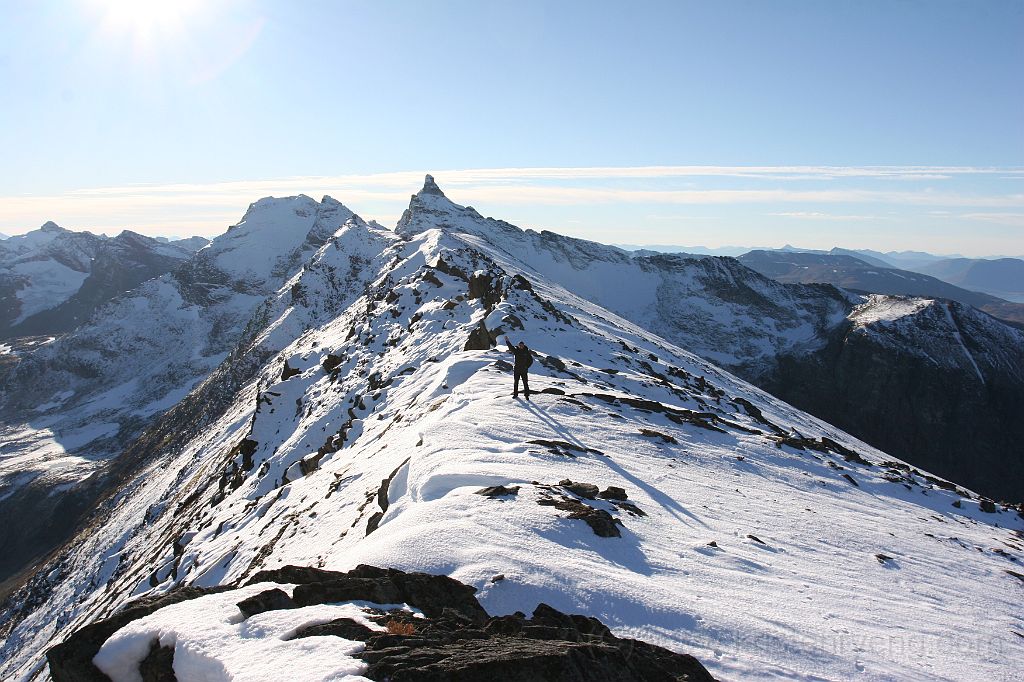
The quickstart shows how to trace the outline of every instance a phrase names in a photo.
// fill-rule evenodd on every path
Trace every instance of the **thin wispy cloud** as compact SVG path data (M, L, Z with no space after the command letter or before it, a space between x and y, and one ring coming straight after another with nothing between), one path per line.
M1014 227L1024 228L1024 213L974 212L976 213L970 213L960 214L963 219L974 220L992 223Z
M863 221L892 220L893 216L865 215L852 215L836 214L824 212L800 211L786 211L766 214L771 216L780 217L813 220L844 221Z
M606 223L609 215L627 216L628 222L619 228L648 234L664 243L666 229L714 221L724 240L742 241L735 231L755 229L768 217L792 219L793 223L865 223L893 220L888 214L898 214L902 223L928 225L929 215L941 210L953 215L958 224L1019 225L1024 211L1024 191L999 184L998 178L1024 176L1024 168L899 166L648 166L630 167L461 169L431 172L453 200L528 227L540 225L580 236L607 240L616 227ZM239 220L250 203L263 196L331 195L365 217L392 225L423 181L424 171L289 177L200 183L143 184L80 188L59 194L0 197L0 231L21 233L49 220L77 229L112 232L127 228L151 234L218 234ZM555 223L551 215L563 215ZM704 207L691 213L689 207Z

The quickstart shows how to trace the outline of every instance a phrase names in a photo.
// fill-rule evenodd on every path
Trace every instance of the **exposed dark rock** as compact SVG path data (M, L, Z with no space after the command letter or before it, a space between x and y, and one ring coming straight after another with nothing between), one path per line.
M642 517L648 515L636 505L630 502L615 500L611 502L620 509L634 516Z
M492 498L506 496L513 496L518 494L520 487L516 486L507 487L502 485L488 487L478 490L475 494L486 496Z
M670 420L678 424L690 424L721 433L726 433L725 429L721 428L716 424L724 424L736 429L751 433L756 432L741 425L724 420L714 413L708 412L697 412L690 410L668 406L656 401L631 397L597 393L582 393L581 396L595 398L614 405L627 405L643 412L659 413L663 414Z
M395 682L418 680L473 682L582 681L650 682L673 681L709 682L714 679L696 659L641 642L617 638L597 619L563 614L542 603L529 620L522 614L492 618L480 629L445 618L426 623L419 622L415 636L404 638L380 636L369 639L361 658L371 665L364 675L371 679Z
M850 475L846 473L843 473L842 476L844 478L850 483L856 487L859 487L859 483Z
M348 618L339 618L329 622L305 627L298 630L294 637L294 639L317 636L336 636L355 641L366 641L371 637L380 633Z
M594 484L582 482L574 482L569 479L564 479L559 482L559 486L577 495L586 499L595 499L599 493L599 488Z
M784 435L784 431L765 417L760 409L754 405L748 400L741 397L732 399L735 404L742 407L746 413L756 421L770 428L778 434Z
M538 500L538 504L544 506L552 506L559 510L569 512L568 518L582 520L588 524L596 535L603 537L621 537L621 533L618 527L622 522L604 510L594 508L576 499L561 495L557 498L545 497Z
M377 529L380 521L389 507L388 494L390 483L401 469L404 466L408 463L410 458L406 458L386 479L383 479L377 493L377 501L380 508L380 512L375 512L369 519L367 524L366 535L369 535Z
M293 592L293 600L301 606L331 602L354 600L364 600L383 604L406 603L421 610L429 617L439 617L445 609L451 609L474 622L486 620L487 615L474 596L476 590L446 576L439 576L422 573L407 573L394 569L384 569L361 565L341 577L322 582L314 582L297 585Z
M245 438L235 447L235 452L229 453L232 457L236 454L241 454L243 458L242 465L243 470L247 471L252 469L254 465L252 456L258 446L258 442L249 438Z
M423 280L432 284L438 287L442 287L443 283L439 280L437 276L432 269L427 269L423 276Z
M294 376L301 374L301 370L293 368L291 368L287 360L286 360L283 367L281 376L281 380L284 381L289 379Z
M766 543L758 537L752 534L748 534L746 537L761 545L766 545Z
M327 452L326 451L322 452L318 448L318 452L312 455L305 457L299 461L300 472L304 477L312 473L318 469L320 461Z
M502 297L500 290L496 287L492 276L487 274L478 274L470 277L468 281L468 297L471 299L479 299L489 311L495 305L500 302Z
M557 388L551 387L546 387L539 392L539 393L556 395L560 396L564 396L566 393L562 390Z
M439 271L462 280L468 281L468 277L466 273L455 265L451 264L442 257L439 257L433 267Z
M510 328L518 330L522 330L525 328L522 322L519 317L511 313L509 313L502 318L502 322L510 326Z
M426 174L424 185L421 191L422 194L426 194L444 197L443 191L437 185L432 175Z
M638 429L643 436L651 438L660 438L663 442L673 444L678 444L678 440L671 436L651 429L643 428Z
M159 639L154 639L151 644L149 652L139 665L139 672L143 682L178 682L173 669L174 646L160 646Z
M882 553L875 554L875 557L879 563L885 565L887 561L892 561L893 557L886 555Z
M599 498L611 500L624 500L628 499L627 493L623 488L614 486L608 486L606 489L597 494Z
M831 439L823 436L818 440L797 435L781 435L775 438L778 446L786 445L801 450L810 449L818 452L839 454L847 461L865 465L872 465L873 463L865 459L860 455Z
M238 608L243 614L245 618L268 611L297 608L297 604L282 590L278 588L273 588L243 600L237 603Z
M493 346L491 336L482 320L471 332L463 349L464 351L477 350L488 350Z
M284 584L304 584L334 580L345 577L349 573L311 567L289 565L278 568L259 571L246 581L246 586L263 582L274 582Z
M365 534L368 535L372 533L378 529L379 523L383 518L384 512L380 511L376 511L368 519Z
M988 513L996 513L996 508L995 503L991 500L986 498L982 498L979 503L981 511Z
M515 274L512 279L512 288L532 292L533 290L532 284L524 277L520 274Z
M539 360L542 365L557 372L566 372L566 365L561 359L555 356L546 355L548 356L539 356Z
M545 447L554 454L571 457L575 457L577 453L585 454L586 453L599 454L604 454L600 451L592 448L589 448L563 441L556 441L540 439L528 441L528 443Z
M344 361L343 357L329 353L324 359L321 364L324 371L329 374L338 368Z

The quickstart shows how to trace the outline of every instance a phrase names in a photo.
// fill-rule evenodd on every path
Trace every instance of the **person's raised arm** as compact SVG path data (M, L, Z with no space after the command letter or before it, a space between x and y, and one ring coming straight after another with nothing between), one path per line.
M507 335L504 337L509 351L511 352L514 350L513 345Z

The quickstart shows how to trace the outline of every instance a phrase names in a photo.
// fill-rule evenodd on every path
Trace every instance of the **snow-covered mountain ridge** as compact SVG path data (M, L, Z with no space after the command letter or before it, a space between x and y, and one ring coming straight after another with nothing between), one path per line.
M39 229L0 241L0 339L34 335L56 335L69 331L86 320L99 305L147 280L168 272L192 255L206 241L198 238L176 242L162 241L126 230L112 238L85 232L72 232L49 221Z
M471 236L540 275L674 343L736 373L751 382L889 452L997 498L1021 501L1024 483L1024 419L1024 334L967 305L931 299L860 295L826 284L782 284L758 274L734 259L673 254L631 254L620 249L552 233L520 229L449 201L430 178L395 229L402 234L413 234L434 224ZM909 305L915 314L894 315Z
M479 601L492 614L530 611L541 600L563 611L597 615L617 632L694 654L722 679L1011 679L1024 625L1019 610L1023 520L1019 514L894 459L771 396L585 298L523 261L488 222L469 232L416 216L415 201L396 234L351 218L253 313L242 336L210 378L168 412L124 453L123 484L103 501L85 529L5 607L4 676L42 674L40 653L50 641L141 594L163 592L177 584L210 585L240 582L261 569L294 563L343 570L362 563L447 574L478 588ZM504 332L535 350L533 402L511 401L506 355L490 346ZM220 290L196 287L215 300ZM499 485L493 496L475 493Z

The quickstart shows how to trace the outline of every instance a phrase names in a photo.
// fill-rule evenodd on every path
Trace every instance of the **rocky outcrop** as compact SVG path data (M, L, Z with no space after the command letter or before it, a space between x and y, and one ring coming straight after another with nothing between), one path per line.
M713 682L713 678L697 659L637 640L618 638L596 618L564 614L545 604L538 605L530 618L519 612L509 616L489 617L474 596L476 589L448 577L361 565L348 573L294 566L259 572L249 582L296 584L292 598L277 587L238 602L243 618L271 610L349 601L361 601L382 604L405 603L424 612L420 618L405 610L377 611L371 619L386 627L383 632L346 618L299 629L294 638L334 636L366 643L360 657L368 665L363 675L373 680L401 681L516 682L520 681ZM113 616L84 627L46 653L54 682L98 682L108 679L91 661L106 640L124 625L166 606L233 588L202 588L180 587L160 597L137 600ZM155 642L139 667L143 680L174 680L173 649Z
M426 621L406 617L405 622L416 628L410 635L372 635L366 639L366 648L360 657L370 665L364 675L374 680L388 680L392 682L426 680L470 682L515 681L590 682L594 681L639 682L710 681L714 679L694 657L673 652L641 641L617 638L597 619L563 613L541 603L527 619L523 613L489 619L482 627L475 627L450 615Z
M213 593L225 591L232 588L224 586L211 588L182 587L159 597L145 597L131 603L114 615L81 628L63 642L49 649L46 656L51 676L55 682L108 682L109 678L93 665L92 660L104 642L115 632L125 625L165 607Z

